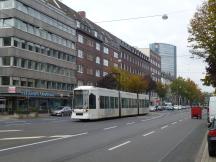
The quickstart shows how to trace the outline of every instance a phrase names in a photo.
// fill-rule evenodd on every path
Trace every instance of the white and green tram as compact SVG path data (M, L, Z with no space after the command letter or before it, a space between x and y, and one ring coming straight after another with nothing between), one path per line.
M115 117L130 116L134 115L147 114L149 111L149 99L148 95L144 94L139 94L121 91L91 86L81 86L74 89L73 98L73 109L71 117L73 119L78 119L82 120L87 119L95 119L110 118Z

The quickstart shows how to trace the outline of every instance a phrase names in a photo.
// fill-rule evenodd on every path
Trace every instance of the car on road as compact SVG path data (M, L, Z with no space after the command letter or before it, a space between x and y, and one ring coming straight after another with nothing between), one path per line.
M211 123L210 123L207 137L208 143L208 148L209 156L216 156L216 119L214 118Z
M53 116L70 116L72 112L72 111L71 107L67 106L59 106L57 107L56 107L52 109L51 110L50 114Z
M179 108L179 106L177 105L175 105L173 106L174 110L178 110Z
M149 111L152 112L156 111L156 107L154 106L149 106Z

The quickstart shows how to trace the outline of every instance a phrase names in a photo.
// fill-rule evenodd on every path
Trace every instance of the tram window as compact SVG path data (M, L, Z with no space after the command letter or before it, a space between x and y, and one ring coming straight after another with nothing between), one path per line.
M105 107L106 109L110 108L109 99L109 97L105 97Z
M128 108L128 99L126 98L122 98L122 108Z
M119 102L118 98L116 96L115 98L115 108L118 108Z
M92 109L96 109L96 96L94 94L90 94L89 97L89 108Z
M115 108L115 98L114 97L110 97L110 108L113 109Z
M103 109L105 108L105 100L104 102L105 98L104 96L100 96L100 108Z
M128 107L131 108L132 108L132 99L128 99Z

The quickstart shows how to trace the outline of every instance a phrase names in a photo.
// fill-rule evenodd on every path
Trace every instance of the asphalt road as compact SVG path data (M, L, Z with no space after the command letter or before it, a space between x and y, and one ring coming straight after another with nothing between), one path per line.
M86 122L74 121L67 117L53 117L31 120L22 120L0 121L0 162L108 162L119 161L130 162L181 162L194 162L198 153L207 128L205 119L201 120L194 119L190 119L190 112L187 110L182 110L180 111L171 111L155 112L145 116L140 116L117 119L103 120Z

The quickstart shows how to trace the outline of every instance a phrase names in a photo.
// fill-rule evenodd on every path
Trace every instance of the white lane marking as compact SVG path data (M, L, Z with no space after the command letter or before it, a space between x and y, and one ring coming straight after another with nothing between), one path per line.
M105 128L103 129L106 130L117 128L119 126L114 126Z
M6 127L11 126L24 125L28 125L32 123L17 123L15 124L9 124L5 125Z
M147 121L159 118L165 115L160 115L160 116L147 119L143 120L140 121Z
M18 140L31 139L35 139L44 138L47 136L34 136L30 137L16 137L8 138L4 138L0 139L0 141L13 140Z
M164 129L168 127L168 125L164 125L166 126L161 127L161 129Z
M73 135L59 135L49 136L52 138L67 138L79 136L88 134L88 132L86 132L82 133Z
M84 132L86 133L83 133L72 135L66 137L53 139L48 140L44 141L37 142L23 145L13 147L2 149L1 148L0 152L12 150L25 147L36 145L44 143L46 143L59 140L68 138L78 136L84 135L89 133L88 132Z
M177 123L178 122L172 122L174 123L170 123L173 125Z
M132 141L128 141L123 143L108 149L110 151L114 150L115 149L125 145L131 142Z
M13 132L17 132L22 130L0 130L0 133Z
M151 131L153 132L150 132L146 134L143 135L144 137L149 135L155 133L155 131Z
M182 119L178 121L180 122L184 121L182 120Z
M128 122L130 123L126 123L126 125L129 125L137 123L135 122Z

